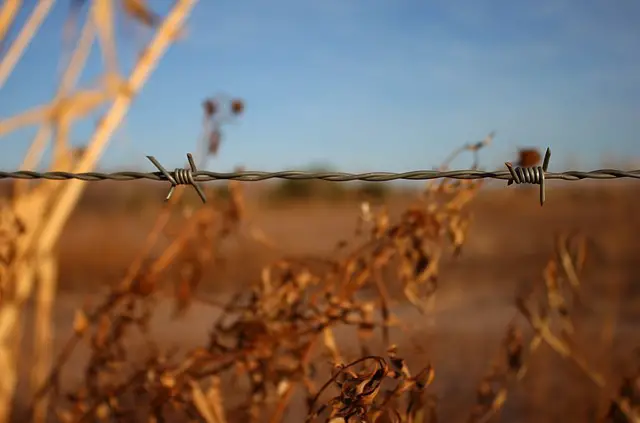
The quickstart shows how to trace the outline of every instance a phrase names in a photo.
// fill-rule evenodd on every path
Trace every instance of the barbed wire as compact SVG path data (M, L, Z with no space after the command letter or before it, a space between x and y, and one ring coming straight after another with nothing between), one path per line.
M257 171L222 172L200 171L192 172L194 182L205 182L231 180L250 182L264 181L270 179L301 180L319 180L335 182L351 182L355 181L370 182L387 182L400 180L415 181L420 181L446 178L463 180L486 179L509 180L513 179L509 171L456 170L450 171L422 170L403 172L368 172L364 173L332 172L316 172L292 170L275 172ZM50 172L21 171L12 172L0 171L0 179L30 179L67 180L76 179L89 182L108 180L119 181L145 180L158 181L171 181L161 172L147 172L127 171L107 173L97 172L75 173L54 171ZM597 179L601 180L625 178L640 179L640 169L628 171L616 169L600 169L589 171L577 171L573 170L558 172L545 172L545 179L572 181L587 179Z
M618 169L601 169L589 171L570 170L559 172L547 172L551 152L548 148L541 166L521 167L506 163L507 170L487 171L473 169L444 171L436 170L420 170L404 172L374 172L358 173L336 172L320 172L292 170L271 172L258 171L217 172L197 170L191 154L187 154L190 168L179 168L172 171L167 170L152 156L146 156L160 171L152 172L129 171L111 172L89 172L79 173L55 171L42 172L22 170L8 172L0 170L0 179L27 179L68 180L75 179L90 182L107 180L118 181L146 180L157 181L167 181L171 183L171 188L165 200L169 200L176 186L181 185L192 185L204 203L207 199L197 183L202 182L235 180L236 181L253 182L273 179L296 180L318 180L334 182L349 182L353 181L374 182L385 182L401 180L414 181L421 181L445 178L463 180L490 179L507 180L509 184L532 184L540 186L540 205L545 203L545 180L557 180L574 181L586 179L606 180L623 178L640 179L640 169L627 171Z

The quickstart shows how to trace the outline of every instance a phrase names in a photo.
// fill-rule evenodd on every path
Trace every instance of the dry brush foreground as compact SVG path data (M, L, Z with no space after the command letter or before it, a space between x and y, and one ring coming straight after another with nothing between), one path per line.
M317 204L277 209L260 208L245 197L242 183L231 182L228 197L216 198L213 189L206 193L211 202L194 210L171 203L161 210L145 237L133 235L128 250L124 238L104 239L97 224L80 211L66 230L73 241L61 245L62 293L54 313L57 324L72 328L68 340L58 328L53 370L36 396L22 395L15 416L20 421L28 417L38 399L49 395L51 417L60 421L120 420L125 421L375 421L513 421L627 421L636 406L637 295L634 289L637 225L630 218L640 210L632 186L606 191L597 188L550 190L551 201L543 210L524 205L531 192L478 192L481 182L432 182L417 197L359 209L357 204L334 206ZM136 221L136 216L102 217L104 230ZM90 244L100 239L123 249L119 257ZM87 294L100 286L92 277L104 279L106 294ZM122 271L108 272L129 261L121 282L112 283ZM597 206L600 194L612 196L609 204ZM86 229L74 227L73 222L97 232L92 241ZM93 303L77 308L84 296ZM355 235L342 240L349 226Z

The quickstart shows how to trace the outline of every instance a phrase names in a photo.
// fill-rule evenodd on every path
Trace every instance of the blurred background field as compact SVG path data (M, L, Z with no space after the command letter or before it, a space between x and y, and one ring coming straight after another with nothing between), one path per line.
M614 382L634 363L633 351L639 340L636 328L640 321L640 296L637 263L639 248L637 215L640 211L638 186L599 183L548 189L548 204L539 208L535 189L492 189L481 193L471 206L474 217L462 255L457 259L446 259L442 267L437 306L432 317L422 316L406 304L399 282L391 282L389 290L395 304L393 311L413 325L409 333L391 332L411 363L430 362L438 369L435 388L441 400L439 410L442 421L458 421L466 417L473 403L475 389L497 349L504 331L515 314L514 299L527 286L542 279L542 270L554 247L550 234L577 229L591 240L583 288L589 299L588 307L580 311L581 340L590 359ZM273 205L270 193L282 187L247 183L247 224L264 232L258 240L250 236L248 227L219 246L219 259L208 264L197 294L203 303L197 303L182 317L171 319L172 271L168 271L159 305L153 317L151 337L161 348L194 348L202 343L218 310L206 302L221 303L233 293L258 282L261 268L284 257L335 257L337 243L351 236L356 225L360 203L350 197L372 200L372 204L388 209L393 220L406 208L416 193L386 190L383 197L361 197L359 192L346 194L340 201L320 198L284 199ZM110 198L123 195L116 183L92 184L64 229L59 248L60 271L59 292L53 318L56 336L54 351L59 349L72 323L75 309L88 301L96 303L105 295L108 286L118 282L141 247L165 192L163 184L133 184L149 201L134 211ZM506 404L503 419L525 421L587 421L606 412L608 405L601 392L566 361L547 348L534 357L533 370ZM70 380L77 380L80 370L71 364L65 373ZM354 350L357 345L339 332L342 347ZM297 422L305 413L294 406L290 418ZM169 241L169 237L157 244L158 255ZM131 340L135 346L143 357L144 344ZM607 332L612 323L616 325L613 335Z
M554 189L553 184L548 190L549 204L542 208L538 206L536 188L510 189L492 189L482 192L473 203L474 224L470 229L469 240L464 249L464 259L454 266L475 265L483 268L489 259L495 267L508 268L510 272L522 267L525 273L547 260L553 239L549 236L563 229L583 231L593 238L595 258L612 268L631 269L635 266L637 240L635 213L639 212L638 189L634 184L612 184L605 182L585 183ZM248 230L222 247L224 252L222 268L212 265L212 272L203 288L214 291L226 291L255 277L261 267L281 256L296 255L333 255L340 241L350 239L356 227L361 201L368 201L376 207L388 209L393 220L410 205L417 195L413 189L396 190L380 186L380 193L369 195L357 187L340 187L335 183L325 183L328 191L339 190L342 198L324 198L323 188L314 193L311 187L307 197L273 198L282 196L280 182L270 183L244 183L246 191ZM107 182L90 185L64 230L60 246L61 272L60 289L95 290L96 277L103 283L118 281L136 251L140 249L166 194L166 186L161 183L140 183ZM186 192L185 202L192 207L201 207L195 192ZM249 235L250 227L258 228L265 236L256 240ZM218 202L224 204L226 189L220 187ZM509 286L517 286L517 280L503 280ZM170 238L157 246L161 251Z

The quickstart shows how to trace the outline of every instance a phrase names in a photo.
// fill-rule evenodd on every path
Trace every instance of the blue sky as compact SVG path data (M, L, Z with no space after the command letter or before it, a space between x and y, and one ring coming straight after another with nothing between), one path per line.
M219 92L243 98L247 106L245 116L227 127L219 157L207 164L210 169L226 171L240 164L252 169L275 170L321 162L349 171L385 170L396 171L433 167L459 144L484 138L492 129L498 132L493 146L482 153L484 167L495 167L513 157L518 147L552 147L551 168L557 170L567 165L589 168L601 166L603 158L616 160L640 156L640 3L636 0L483 0L229 0L223 1L201 0L189 21L188 38L172 47L135 101L122 129L115 135L101 164L106 167L149 167L143 155L152 154L168 167L182 166L186 152L195 151L201 123L201 101ZM61 42L61 27L69 5L60 0L15 72L0 93L0 119L37 104L53 94ZM1 138L0 167L17 168L34 130L28 130ZM134 49L149 35L125 22L120 25L123 68L131 66ZM96 52L90 62L87 81L99 71L100 55ZM75 142L81 144L92 126L85 125L74 133ZM150 2L165 11L170 0ZM466 167L470 162L460 161L456 167Z

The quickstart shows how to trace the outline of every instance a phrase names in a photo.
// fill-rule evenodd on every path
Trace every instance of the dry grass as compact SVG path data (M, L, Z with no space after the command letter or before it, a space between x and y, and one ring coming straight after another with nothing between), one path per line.
M123 11L137 22L155 28L155 34L145 47L127 78L120 76L114 30L114 1L98 0L90 3L77 45L74 49L59 82L58 94L49 102L0 120L0 136L34 124L39 127L24 160L23 167L28 169L37 165L49 140L53 138L52 160L51 167L57 170L81 172L92 170L114 131L126 113L132 100L144 84L163 53L180 32L182 24L195 2L190 0L177 1L164 20L149 21L150 12L142 2L122 0ZM3 224L2 250L5 257L0 282L1 303L0 314L0 371L4 375L0 387L0 422L5 422L9 417L18 381L17 368L23 334L22 311L34 291L37 304L34 335L35 348L30 377L32 390L37 391L44 382L51 365L49 351L53 336L50 322L55 298L58 269L53 251L63 227L75 206L84 186L79 180L63 186L45 182L33 187L26 181L17 181L11 201L0 204L0 220ZM41 0L34 5L30 15L9 46L0 63L0 89L36 33L55 2L51 0ZM91 51L94 39L98 39L105 64L105 71L96 87L75 87ZM108 106L85 148L73 149L69 143L69 135L74 123L82 118L94 116L104 105ZM4 36L12 25L21 2L9 1L4 4L1 11L0 32ZM45 421L48 413L48 397L43 397L34 410L33 421ZM74 8L82 7L84 2L73 2Z
M416 231L424 231L423 240L438 233L415 217L429 217L428 209L417 207L431 202L399 200L368 219L355 206L308 205L303 209L254 209L255 201L239 207L242 186L237 184L230 199L218 199L209 191L210 202L189 216L170 206L136 235L125 229L137 226L136 217L107 216L101 227L80 209L63 235L61 271L65 291L61 301L96 287L95 277L101 277L112 290L102 303L78 312L71 341L57 340L60 354L48 386L54 392L57 415L77 417L106 410L102 404L113 402L109 410L140 420L143 413L161 413L151 406L174 384L183 388L171 394L176 403L163 402L163 412L170 421L224 412L228 421L244 421L243 412L290 421L303 414L305 399L314 399L333 364L341 366L362 356L371 356L365 369L355 365L337 392L317 399L338 415L354 408L338 408L350 396L349 384L380 374L392 379L382 383L374 398L359 398L356 403L371 403L367 416L386 413L415 419L417 400L424 417L439 414L442 421L459 421L502 413L529 421L551 421L573 405L569 421L582 421L591 411L601 417L619 408L614 400L620 376L633 377L633 368L623 369L637 341L628 327L634 321L633 262L638 246L630 219L640 208L630 189L619 193L616 202L598 206L588 188L582 195L557 191L543 213L531 207L495 218L505 204L521 205L520 193L499 192L482 194L466 209L476 215L459 258L451 258L457 247L446 238L432 243L444 252L438 274L440 299L421 317L404 306L408 298L424 309L432 291L412 297L414 288L430 288L435 279L407 279L407 271L425 259L398 246ZM419 395L418 383L383 355L392 342L419 369L427 366L435 372L434 382ZM126 283L108 283L119 277L106 271L129 262L138 253ZM262 228L275 249L252 237L247 225ZM564 385L567 407L547 402ZM564 232L588 235L588 255L581 237L552 238ZM350 225L355 232L347 246L340 239ZM463 320L475 317L480 322L465 330ZM575 364L575 369L559 363L552 353ZM474 383L480 386L476 406L471 396ZM109 232L127 233L127 238L107 238ZM519 309L504 307L520 296ZM551 319L552 335L547 334L545 316ZM158 239L154 249L142 235ZM501 310L503 317L492 316L492 306ZM435 328L426 322L429 316L437 318ZM451 404L468 409L465 416ZM405 252L399 262L392 257L399 252ZM104 252L110 242L114 255ZM504 342L495 335L505 330ZM399 394L387 397L387 388ZM249 225L244 217L256 215Z
M90 310L79 310L74 321L74 335L63 347L44 386L36 393L32 407L41 399L52 395L53 412L63 421L88 421L96 418L163 419L169 414L189 419L197 416L216 422L230 411L217 388L220 379L233 374L246 386L244 409L251 421L260 421L269 408L269 422L281 421L294 393L301 388L309 400L318 393L313 376L318 366L313 360L322 344L336 365L344 359L332 331L338 326L356 327L362 355L369 352L368 342L377 326L381 329L384 344L389 344L389 327L394 324L385 274L392 270L402 285L406 299L425 314L433 304L438 280L440 258L448 252L459 255L468 225L466 207L481 185L480 181L430 184L415 204L404 212L396 223L391 222L385 210L375 213L364 206L355 232L365 238L350 248L346 241L340 241L338 258L282 258L264 268L258 281L236 293L213 324L208 343L184 353L180 359L154 349L129 371L131 357L125 346L125 336L133 328L145 333L156 301L167 294L161 287L172 279L176 316L188 309L203 278L204 267L218 256L217 247L229 237L246 230L255 239L257 234L248 227L240 183L231 182L229 199L221 203L214 202L195 211L172 207L177 203L169 203L160 213L139 254L120 283L114 287L101 304ZM77 345L86 338L90 340L91 351L83 381L77 391L63 392L58 378ZM156 258L147 256L162 235L171 241ZM374 299L366 299L365 292L376 292ZM137 398L127 406L127 399ZM140 407L143 400L149 407Z
M632 371L615 367L638 339L622 339L614 350L614 338L630 336L627 327L635 303L628 278L625 268L611 273L611 264L622 266L636 255L637 242L629 234L630 218L639 208L629 187L619 193L616 202L598 206L592 192L550 191L556 197L542 210L518 206L530 192L486 192L471 202L479 186L446 182L416 197L368 211L357 206L309 204L303 210L258 208L258 201L246 201L240 184L233 184L229 198L216 198L213 191L206 193L211 202L192 212L168 205L136 235L129 230L143 221L121 215L101 216L104 234L92 216L79 212L65 231L69 244L61 244L61 278L78 280L63 284L69 294L83 290L78 281L95 290L94 276L102 276L111 290L98 305L80 309L73 320L74 335L55 349L60 352L43 391L54 393L52 413L65 421L84 421L112 416L133 420L286 421L301 419L307 402L309 418L372 418L423 421L488 421L502 413L521 418L544 413L521 410L535 403L543 408L551 386L593 384L595 388L581 387L580 410L564 416L579 421L589 415L621 414L633 400L626 391L615 392L621 376L634 377ZM471 320L476 313L491 313L486 301L502 310L504 317L476 316L489 327L486 337L466 332L439 317L450 308ZM608 299L622 303L613 315L599 298L613 289L583 273L590 262L597 278L612 276L607 282L618 287ZM394 342L420 370L413 378L405 363L383 353ZM191 331L194 318L208 330L181 343L175 331ZM120 284L109 283L118 276L107 272L137 257ZM563 367L550 352L574 364L565 378L552 375ZM131 242L105 236L119 226ZM321 384L333 366L337 369L325 390ZM465 228L464 219L473 212L475 224ZM548 404L546 419L554 415L557 405ZM480 346L479 355L457 352ZM450 404L466 404L466 416ZM542 380L553 381L547 388L533 387ZM251 228L264 229L265 237L256 237ZM416 315L404 306L407 302L422 312ZM509 204L514 212L495 216ZM439 310L434 293L440 292L443 303ZM341 239L350 226L355 232L345 240ZM220 311L193 314L204 307ZM585 348L595 337L599 348ZM434 328L427 321L432 317L439 319ZM478 384L477 399L468 398ZM507 302L518 306L504 313ZM503 342L495 337L500 330L505 333ZM326 395L334 384L339 391ZM370 357L349 367L359 357ZM110 242L113 254L105 253Z

